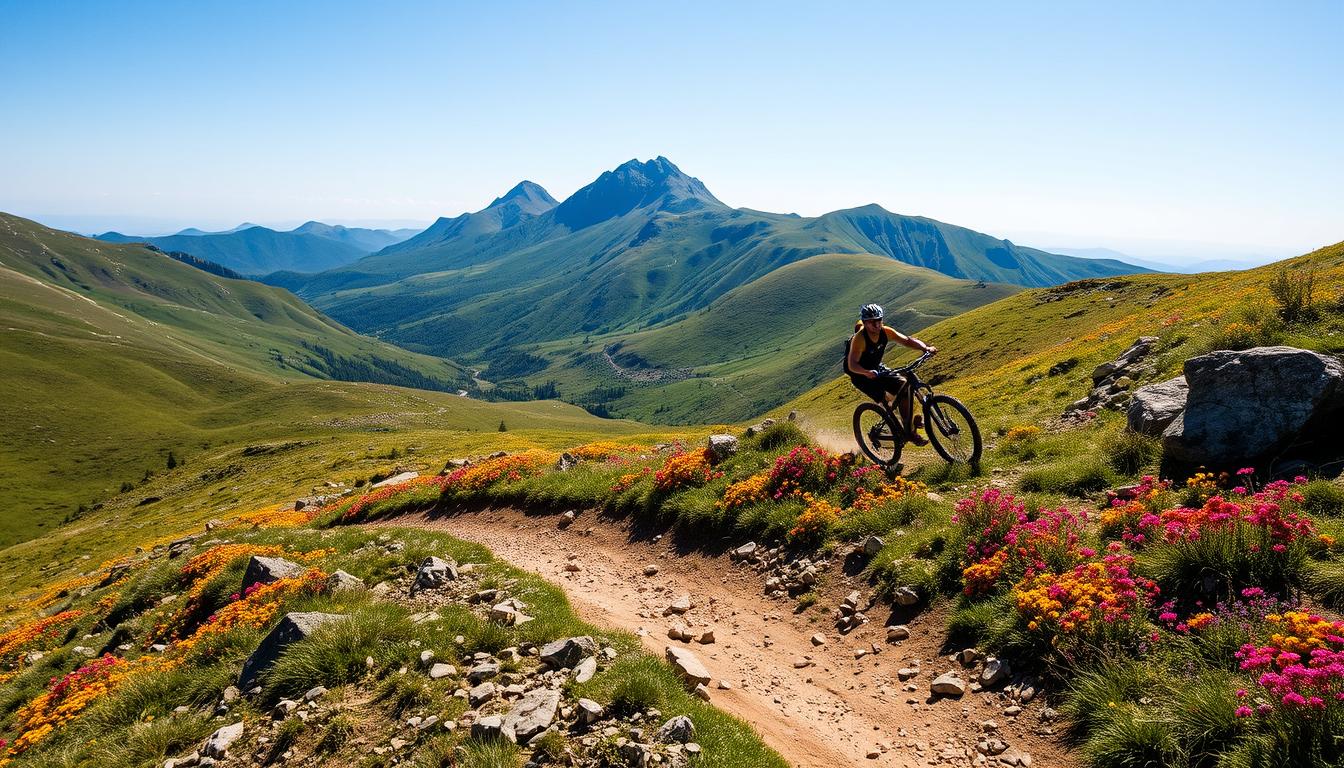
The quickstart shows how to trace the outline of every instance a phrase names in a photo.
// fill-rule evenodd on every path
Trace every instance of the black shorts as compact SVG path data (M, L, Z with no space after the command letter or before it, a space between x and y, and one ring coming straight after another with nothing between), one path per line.
M899 396L906 388L906 380L902 377L896 376L871 379L850 373L851 383L859 390L877 402L885 402L885 396L888 392Z

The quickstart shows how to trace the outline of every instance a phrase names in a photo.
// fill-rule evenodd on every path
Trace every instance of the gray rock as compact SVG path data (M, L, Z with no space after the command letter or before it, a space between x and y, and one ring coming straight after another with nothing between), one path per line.
M242 586L244 590L256 584L270 584L282 579L300 576L306 572L306 567L282 558L252 556L249 560L243 577Z
M428 672L430 678L435 680L455 676L457 672L456 668L452 665L444 663L433 663Z
M586 657L595 655L598 650L597 644L591 636L580 636L557 640L546 644L540 649L539 656L541 663L554 669L560 669L573 667Z
M577 466L580 460L568 452L564 452L556 462L555 469L563 472L568 471Z
M245 662L239 677L238 687L243 690L248 690L256 684L261 673L267 670L274 664L290 645L308 637L319 627L330 622L346 619L345 615L314 612L292 612L285 615L262 641Z
M468 702L472 708L478 708L485 703L494 697L496 692L496 687L493 682L486 681L474 686L468 690Z
M473 723L471 729L471 737L480 740L504 739L513 742L517 741L516 736L513 731L505 726L503 717L496 715L491 715L480 718Z
M879 553L884 545L883 539L875 535L867 537L863 544L863 550L864 554L871 557Z
M192 535L172 541L168 546L168 557L171 559L181 556L191 549L199 536Z
M753 541L742 545L731 551L730 557L734 559L748 559L755 555L759 547L757 543Z
M931 688L932 693L939 695L959 697L965 693L966 685L955 673L949 672L939 676L932 681Z
M708 442L708 457L711 464L716 464L726 459L737 452L739 447L739 440L735 436L723 434L709 435Z
M342 570L338 570L330 574L325 584L330 592L351 591L361 591L366 589L365 582L361 579L350 574Z
M555 718L560 699L560 691L555 689L538 688L527 692L504 717L503 726L505 730L512 730L518 743L526 744L550 727Z
M578 711L578 722L582 725L589 725L601 719L605 713L604 708L596 702L585 698L580 698L577 703Z
M1127 411L1127 427L1132 431L1151 436L1159 436L1179 415L1185 407L1188 390L1188 386L1184 375L1167 381L1142 387L1135 392Z
M407 471L396 474L381 481L373 484L369 487L375 489L395 485L406 482L419 476L419 473L414 471Z
M413 592L421 590L439 588L458 578L458 570L456 562L451 559L445 560L432 555L422 563L417 571L412 590Z
M1239 352L1219 351L1187 360L1183 368L1189 388L1185 410L1163 432L1164 457L1182 462L1215 466L1247 463L1285 448L1308 433L1335 434L1344 423L1344 366L1337 359L1305 350L1288 347L1262 347Z
M1010 670L1007 663L995 657L989 657L985 662L979 677L980 684L985 687L997 686L1007 680L1010 674Z
M483 662L473 667L468 671L466 676L468 681L474 684L497 676L500 671L500 667L498 663L492 662Z
M685 594L680 596L671 604L664 609L663 615L678 614L684 614L693 608L693 604L689 594Z
M690 718L684 715L679 715L669 719L659 728L657 738L659 742L671 744L671 743L684 744L692 740L695 734L696 729Z
M899 605L907 607L915 605L920 602L920 595L914 588L907 586L903 586L896 589L893 593L893 600Z
M217 759L224 759L230 746L242 736L244 731L244 723L240 721L235 723L221 727L209 736L204 744L203 751L206 756Z
M692 651L676 646L666 646L665 651L665 656L683 679L692 684L700 684L707 685L711 679L708 671Z
M894 642L904 640L910 638L910 633L908 627L904 625L896 625L888 627L887 632L887 642Z
M588 657L584 659L575 667L573 676L576 683L584 683L590 680L595 674L597 670L597 661L595 657Z

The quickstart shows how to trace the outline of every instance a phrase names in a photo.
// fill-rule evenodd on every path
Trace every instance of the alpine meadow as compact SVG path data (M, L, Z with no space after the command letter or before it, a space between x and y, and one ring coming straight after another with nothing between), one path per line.
M170 4L154 0L111 9L95 3L13 5L0 39L0 559L0 766L43 768L837 768L1344 768L1344 205L1338 4L896 6L523 4Z

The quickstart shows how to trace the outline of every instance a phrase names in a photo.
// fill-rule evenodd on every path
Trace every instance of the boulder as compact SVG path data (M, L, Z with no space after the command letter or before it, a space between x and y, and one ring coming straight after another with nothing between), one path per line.
M666 658L673 666L684 680L691 684L707 685L711 679L708 671L691 650L675 646L666 646L665 651Z
M1135 392L1127 413L1128 428L1132 431L1151 436L1160 436L1163 432L1179 415L1185 407L1188 390L1188 386L1184 375L1167 381L1142 387Z
M864 554L870 557L874 556L880 552L884 545L883 539L875 535L870 535L863 543L863 550Z
M255 584L270 584L285 578L294 578L302 575L307 571L304 566L282 558L252 556L247 564L241 587L245 590Z
M497 676L500 671L500 665L495 662L483 662L472 667L467 673L467 678L470 683L475 684Z
M555 464L555 469L562 472L570 470L577 466L580 459L567 452L563 452Z
M524 745L550 727L555 718L560 700L560 691L555 689L539 688L527 692L504 717L502 725L505 730L511 730L514 734L517 742Z
M541 663L554 669L570 668L576 665L586 657L595 655L598 650L597 644L591 636L579 636L553 641L543 646L539 653Z
M168 557L171 559L178 557L190 550L193 546L198 537L193 535L172 541L168 546Z
M424 561L417 571L412 588L412 592L420 590L439 588L458 578L457 563L451 559L446 560L432 556Z
M1344 417L1344 364L1332 357L1292 347L1264 347L1241 351L1217 351L1185 361L1184 372L1189 388L1185 410L1163 432L1164 457L1177 461L1210 466L1242 465L1283 450L1307 433L1338 430Z
M739 546L730 552L731 559L748 559L755 555L759 547L759 545L753 541Z
M996 686L1007 680L1010 674L1010 670L1006 662L994 657L989 657L985 662L979 677L980 684L987 688Z
M739 447L739 440L735 436L723 434L709 435L708 442L708 457L711 464L716 464L726 459L737 452Z
M292 612L285 615L245 661L238 682L238 687L243 690L248 690L255 686L261 673L267 670L274 664L290 645L308 637L319 627L330 622L344 619L345 615L316 612Z
M598 703L589 699L584 698L580 698L577 703L578 711L578 722L582 725L589 725L601 719L605 713L604 708Z
M574 682L581 684L587 682L594 676L597 670L597 661L595 657L587 657L580 662L576 667L574 671Z

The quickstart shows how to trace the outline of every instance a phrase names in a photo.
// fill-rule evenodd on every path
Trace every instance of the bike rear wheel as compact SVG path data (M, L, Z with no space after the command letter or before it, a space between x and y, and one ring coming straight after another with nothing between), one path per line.
M888 410L875 403L861 403L856 409L853 418L854 435L863 454L879 465L892 466L899 462L904 442L903 434Z
M943 459L950 463L976 464L982 456L982 438L977 424L967 408L959 401L947 395L937 394L931 396L924 402L925 422L926 431L935 450Z

